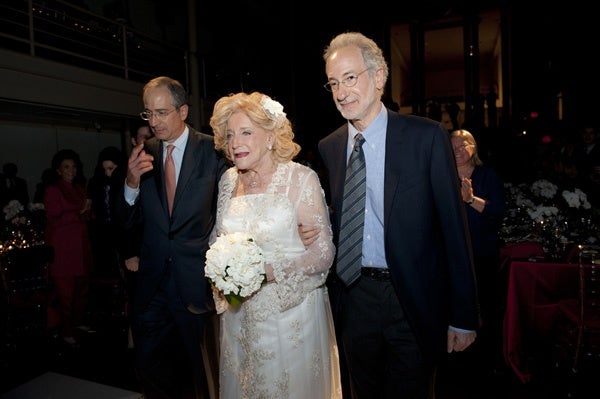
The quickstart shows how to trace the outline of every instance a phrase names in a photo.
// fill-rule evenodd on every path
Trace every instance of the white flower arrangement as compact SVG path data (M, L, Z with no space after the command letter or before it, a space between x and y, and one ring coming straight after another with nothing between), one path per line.
M44 208L43 204L37 203L30 203L26 207L17 200L12 200L7 203L3 209L5 222L0 224L0 254L8 250L27 248L32 246L44 244L45 216Z
M591 204L587 201L587 196L581 189L575 188L576 189L572 192L565 190L562 192L562 196L571 208L576 208L591 209Z
M274 100L267 96L263 96L261 103L262 106L269 119L276 121L278 125L282 124L286 114L283 110L283 106L278 102Z
M7 203L7 204L3 209L3 211L5 215L5 220L10 221L11 221L17 217L24 208L22 204L17 200L12 200Z
M587 244L597 242L599 234L597 220L598 211L592 207L585 194L580 188L574 188L573 191L563 190L559 193L558 186L547 180L541 179L536 181L530 186L523 183L516 185L505 183L505 187L507 212L500 233L505 241L528 239L544 239L544 235L551 234L566 242L573 240Z
M264 257L261 249L250 235L242 232L238 232L219 236L206 253L205 275L211 282L225 297L232 306L239 306L243 300L259 290L262 285L266 280L266 274L264 268Z
M554 206L538 206L534 209L526 210L531 219L537 222L542 222L549 217L555 216L559 213L559 209Z
M29 218L25 215L20 214L25 210L25 207L17 200L12 199L7 204L3 209L6 221L10 221L14 225L24 225L29 223ZM27 210L31 213L38 211L42 211L45 209L43 203L29 203L27 206Z
M531 191L536 195L544 198L551 199L556 195L558 188L557 186L549 181L544 179L541 179L536 181L532 184Z

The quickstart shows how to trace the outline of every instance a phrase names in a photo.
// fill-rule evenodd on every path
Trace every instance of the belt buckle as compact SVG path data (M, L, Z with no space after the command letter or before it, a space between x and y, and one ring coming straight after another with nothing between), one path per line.
M385 268L362 267L361 271L361 275L374 280L379 281L390 281L390 276L389 269Z

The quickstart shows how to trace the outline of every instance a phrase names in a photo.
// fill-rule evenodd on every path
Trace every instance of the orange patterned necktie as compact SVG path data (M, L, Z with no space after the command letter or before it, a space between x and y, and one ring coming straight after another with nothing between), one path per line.
M167 153L165 162L164 166L165 180L166 191L168 204L169 215L171 215L172 211L176 187L176 171L174 161L172 157L172 153L175 147L174 145L170 144L167 147Z

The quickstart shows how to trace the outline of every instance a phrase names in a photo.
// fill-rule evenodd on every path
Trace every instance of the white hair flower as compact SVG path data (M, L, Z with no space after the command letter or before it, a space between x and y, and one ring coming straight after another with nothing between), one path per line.
M283 106L278 102L274 100L267 96L263 96L261 103L262 106L269 119L276 121L279 124L283 123L284 117L285 119L287 113L283 112Z

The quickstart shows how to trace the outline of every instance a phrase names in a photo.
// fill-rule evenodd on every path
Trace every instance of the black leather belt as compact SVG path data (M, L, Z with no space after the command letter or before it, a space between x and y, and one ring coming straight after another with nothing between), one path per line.
M381 268L365 267L361 267L361 275L368 278L379 281L390 281L390 273L388 268Z

